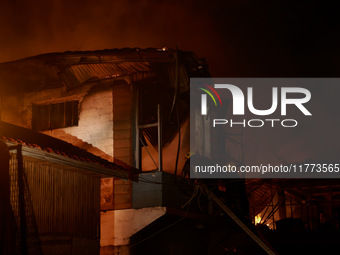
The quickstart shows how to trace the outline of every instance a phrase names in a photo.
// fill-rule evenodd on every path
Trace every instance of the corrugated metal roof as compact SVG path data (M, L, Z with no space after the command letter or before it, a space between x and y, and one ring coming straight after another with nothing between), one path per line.
M52 53L44 54L6 63L0 63L0 93L16 94L18 91L24 92L61 87L64 86L69 89L82 85L87 82L124 76L129 76L129 81L139 81L156 75L161 85L168 87L173 87L175 83L176 71L176 57L177 51L169 49L140 49L136 48L132 49L124 48L126 49L118 49L94 51L74 52ZM179 93L185 92L188 88L188 77L207 77L209 74L205 61L197 59L192 52L178 51L180 57L179 84Z
M134 169L118 165L101 158L75 146L66 142L47 135L14 125L0 121L0 140L7 142L11 142L24 145L28 147L39 149L48 153L52 153L72 159L87 163L93 163L106 168L108 173L110 173L110 169L117 171L122 171L123 175L130 176L134 174Z
M84 83L92 81L108 79L123 76L130 75L136 75L131 79L135 80L152 76L152 71L148 62L119 62L117 63L110 63L88 64L82 64L69 66L59 73L60 78L66 87L66 88L71 89L79 86ZM141 78L139 73L145 73Z

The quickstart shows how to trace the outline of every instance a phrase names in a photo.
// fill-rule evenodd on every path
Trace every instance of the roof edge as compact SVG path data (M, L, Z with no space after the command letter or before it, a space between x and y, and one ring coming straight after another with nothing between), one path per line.
M129 173L126 171L118 169L109 169L95 163L89 162L83 162L78 160L72 159L66 156L59 155L41 150L36 148L32 148L28 146L20 144L13 142L4 141L7 146L12 147L20 145L22 146L22 155L30 157L41 160L45 160L53 163L66 165L72 167L80 168L89 172L98 174L102 177L116 177L124 179L129 179Z

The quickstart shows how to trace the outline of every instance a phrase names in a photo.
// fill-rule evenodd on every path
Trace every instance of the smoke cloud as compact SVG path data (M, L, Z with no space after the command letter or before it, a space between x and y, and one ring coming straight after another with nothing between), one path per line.
M228 77L297 77L336 76L339 69L339 19L335 8L329 4L317 5L312 3L264 2L251 0L233 1L214 0L210 1L190 0L185 1L175 0L146 1L128 0L81 0L68 1L64 0L14 0L0 2L0 63L43 53L80 50L95 50L128 47L166 47L194 51L197 56L206 58L213 76Z
M14 0L14 1L2 1L0 20L0 62L9 61L43 53L64 51L85 50L94 50L129 47L138 47L142 48L155 47L165 47L173 48L177 46L181 49L193 51L201 57L213 58L215 49L222 49L220 35L214 27L214 21L211 16L211 12L205 10L203 5L197 5L195 1L139 1L127 0L109 1L105 0L91 1L73 1L59 0L45 1L41 0L23 1Z

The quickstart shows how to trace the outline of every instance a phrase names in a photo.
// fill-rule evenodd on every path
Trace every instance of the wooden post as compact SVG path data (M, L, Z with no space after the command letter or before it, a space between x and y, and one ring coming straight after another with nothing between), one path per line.
M164 170L162 168L162 120L161 107L158 103L157 109L158 123L158 161L159 159L158 166L159 164L158 170L160 171Z
M20 219L21 249L21 253L22 255L26 255L27 253L27 226L26 215L25 194L24 171L23 167L22 146L20 143L17 147L17 157L18 175L19 195L19 205L20 209L19 213L20 215Z
M135 96L134 100L135 106L135 129L135 151L134 155L135 163L135 168L142 170L141 169L141 155L140 142L140 138L139 119L139 93L138 88L136 88L134 96Z

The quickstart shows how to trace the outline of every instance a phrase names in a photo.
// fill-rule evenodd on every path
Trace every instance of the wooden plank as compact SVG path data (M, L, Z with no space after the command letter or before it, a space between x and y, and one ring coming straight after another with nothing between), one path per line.
M131 130L132 126L131 120L127 120L123 121L114 121L113 129L114 131L121 130Z
M126 111L114 111L113 114L113 120L114 122L119 121L124 121L131 120L131 116L130 112Z
M131 151L131 147L126 147L128 148L115 148L114 152L114 156L118 158L122 157L126 157L130 156L132 152Z
M113 134L113 138L116 139L126 139L131 137L131 130L116 130L118 131L114 131Z
M114 199L114 204L115 206L119 204L126 204L131 203L131 195L129 194L115 194Z
M120 185L116 184L114 186L114 193L115 195L120 194L129 194L131 191L131 186L129 185L124 184Z
M132 106L131 102L125 102L121 104L117 104L117 103L115 104L114 113L119 112L124 112L131 113L132 107Z
M116 139L114 142L114 146L115 150L117 148L126 148L131 147L131 138L125 138L123 139Z

